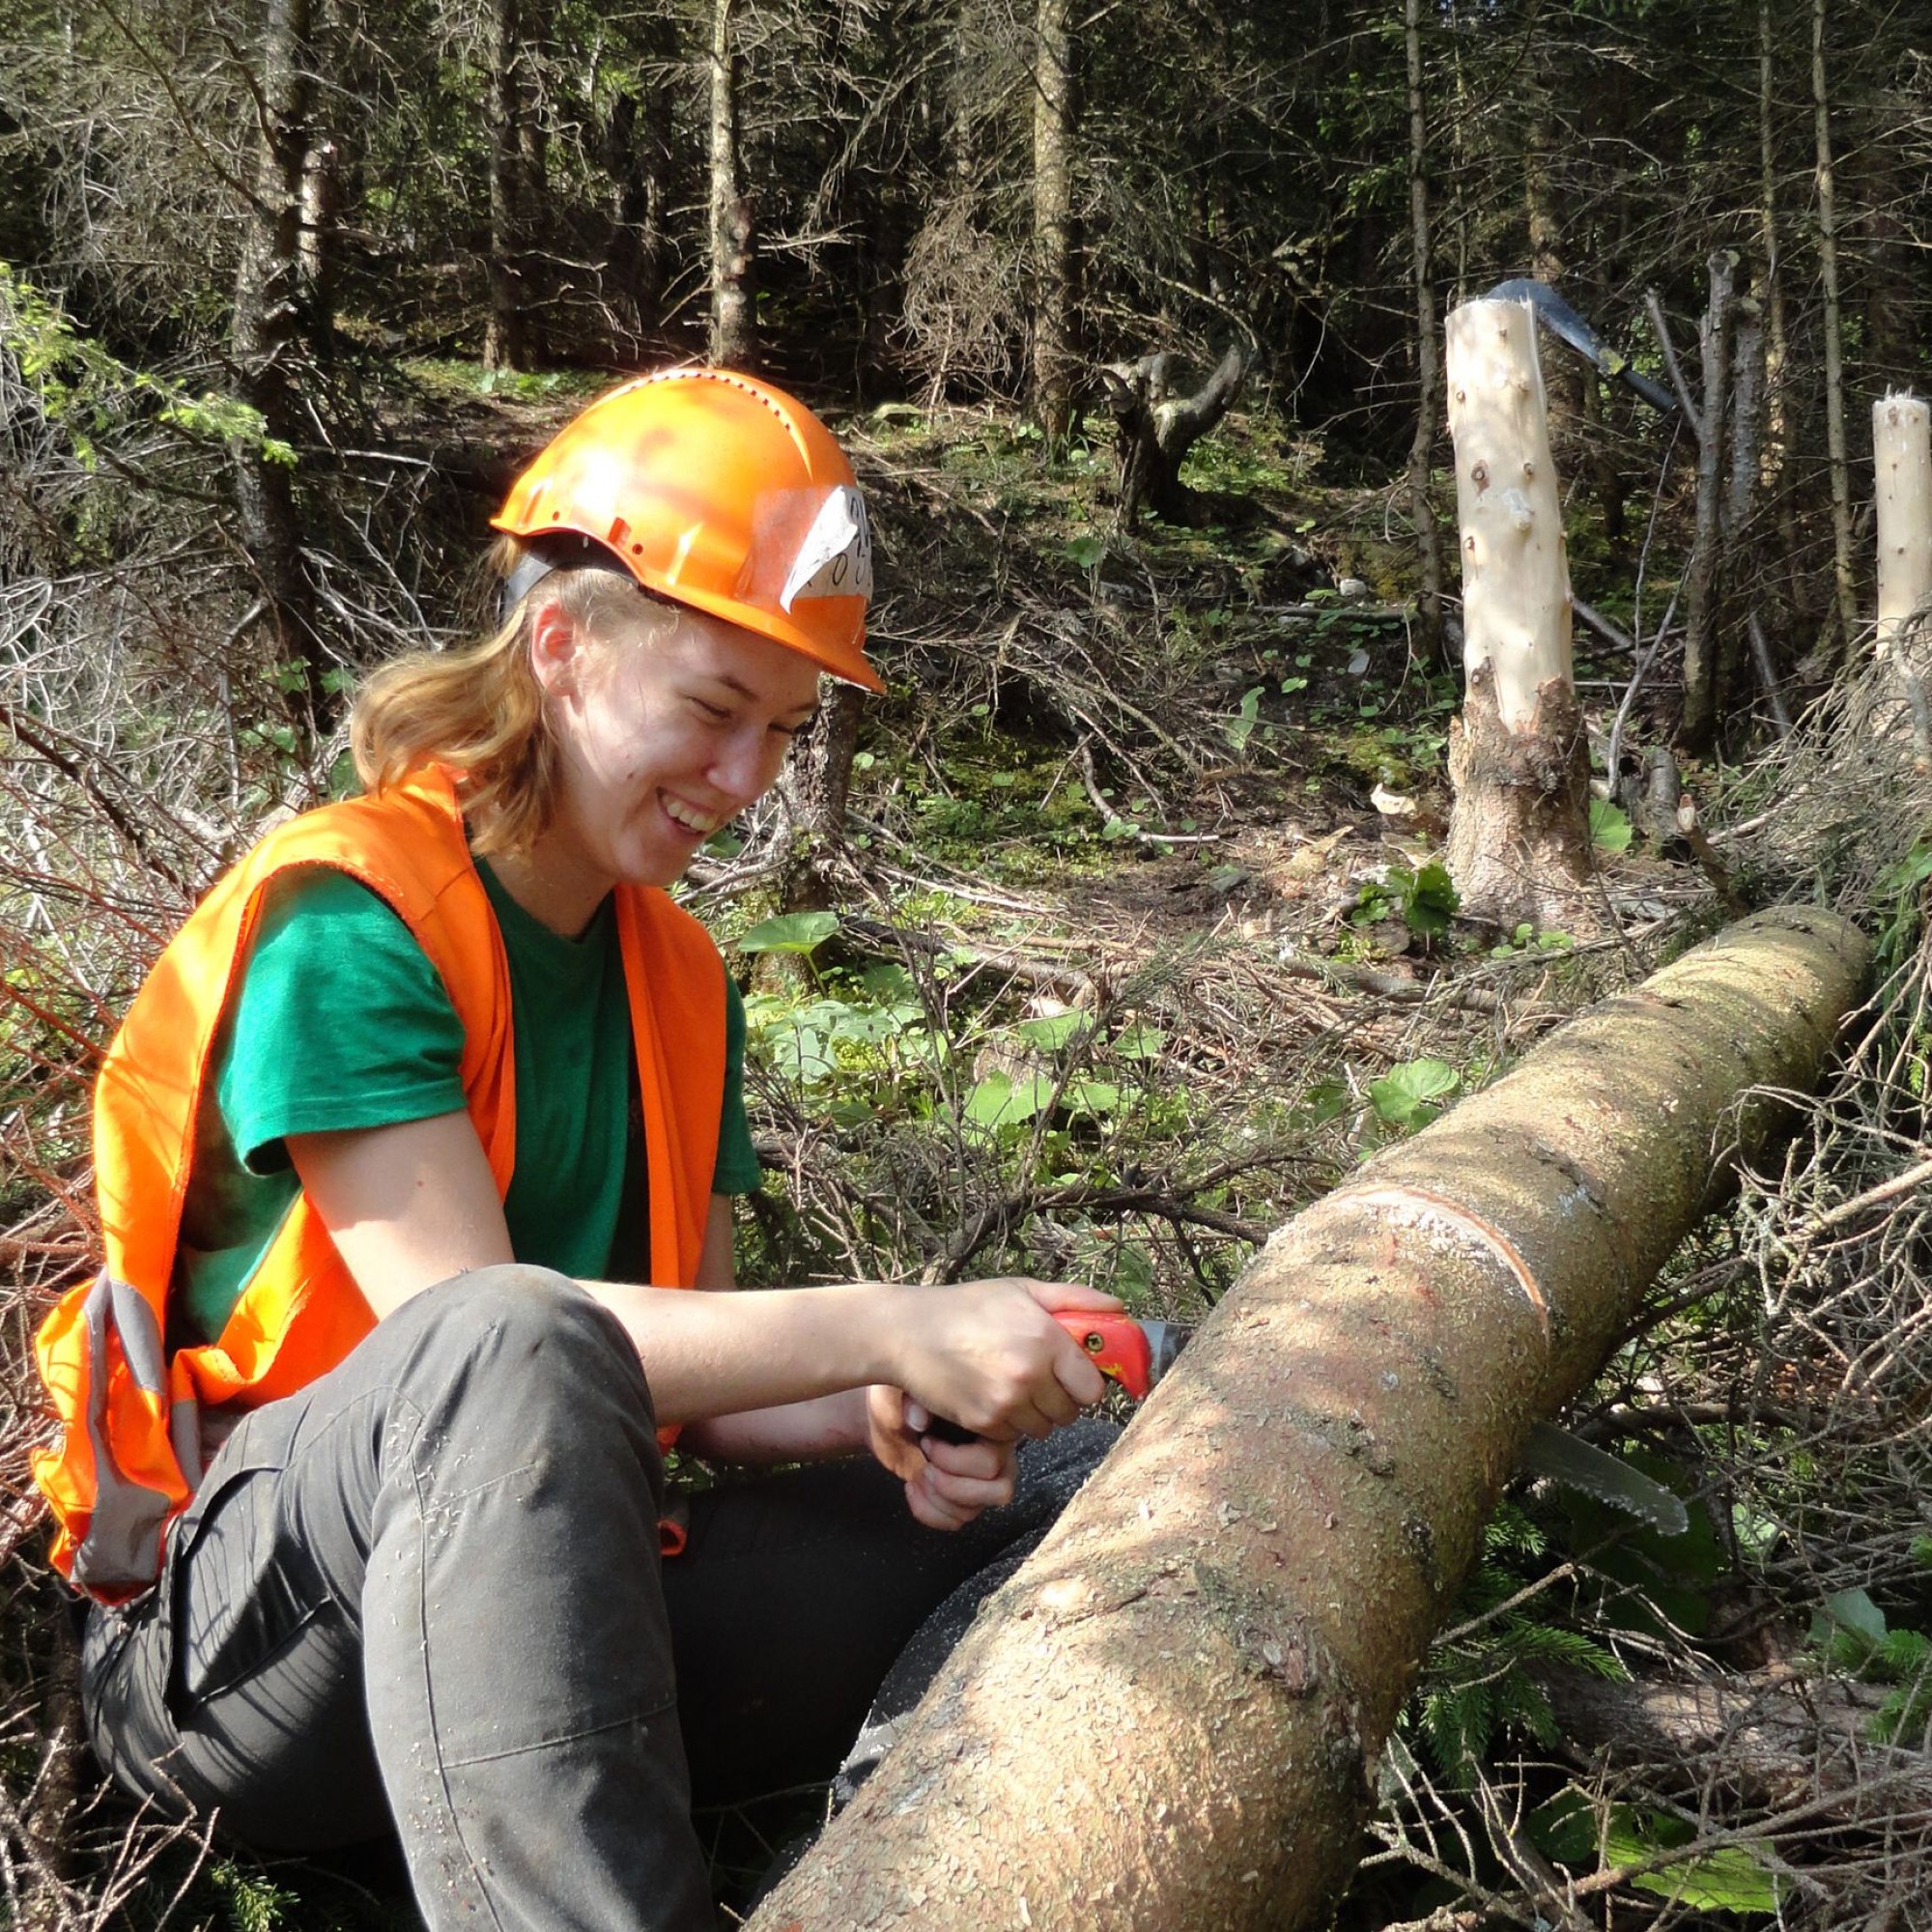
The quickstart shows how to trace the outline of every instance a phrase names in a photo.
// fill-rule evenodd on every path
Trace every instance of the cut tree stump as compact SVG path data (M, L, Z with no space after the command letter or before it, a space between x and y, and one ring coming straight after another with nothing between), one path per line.
M1445 324L1449 421L1455 447L1464 622L1465 705L1450 731L1449 763L1454 798L1445 860L1464 915L1509 932L1525 923L1538 930L1587 931L1598 924L1588 815L1588 751L1573 683L1572 618L1560 498L1549 443L1533 313L1527 301L1482 300L1452 310Z
M756 1932L948 1927L948 1932L1106 1932L1177 1927L1288 1932L1321 1924L1353 1868L1384 1743L1479 1545L1481 1528L1534 1421L1551 1414L1595 1375L1655 1272L1710 1205L1735 1149L1761 1141L1777 1116L1753 1091L1811 1086L1865 977L1866 942L1835 915L1808 910L1757 915L1570 1024L1514 1070L1286 1225L1247 1268L1035 1556L988 1604L873 1778L751 1921Z

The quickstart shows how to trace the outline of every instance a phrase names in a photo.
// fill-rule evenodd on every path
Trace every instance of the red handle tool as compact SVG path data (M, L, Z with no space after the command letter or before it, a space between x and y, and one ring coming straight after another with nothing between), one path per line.
M1062 1310L1053 1316L1105 1376L1114 1380L1136 1402L1143 1401L1171 1365L1192 1331L1183 1325L1162 1321L1141 1321L1122 1314ZM926 1433L940 1440L960 1443L978 1439L974 1433L945 1417L933 1417Z

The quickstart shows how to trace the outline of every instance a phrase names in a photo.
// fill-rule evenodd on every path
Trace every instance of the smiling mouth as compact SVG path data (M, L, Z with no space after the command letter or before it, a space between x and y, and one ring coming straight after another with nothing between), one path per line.
M660 795L667 814L682 828L698 837L708 837L724 822L724 814L706 814L686 802L666 793Z

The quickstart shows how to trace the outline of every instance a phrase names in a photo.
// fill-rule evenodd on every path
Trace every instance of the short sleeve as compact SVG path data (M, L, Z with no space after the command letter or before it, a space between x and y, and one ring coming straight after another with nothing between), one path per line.
M240 1160L251 1173L273 1173L288 1165L282 1142L289 1134L376 1127L460 1111L466 1103L460 1077L464 1031L440 976L402 920L378 895L348 874L326 867L302 867L272 882L214 1072L217 1103Z
M761 1184L761 1169L753 1141L745 1106L743 1080L747 1022L739 990L727 972L725 976L725 1072L718 1154L714 1170L713 1193L731 1195L755 1192Z

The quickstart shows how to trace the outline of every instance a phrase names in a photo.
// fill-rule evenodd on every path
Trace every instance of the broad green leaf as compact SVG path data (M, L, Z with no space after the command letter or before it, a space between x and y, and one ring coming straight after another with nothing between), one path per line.
M1042 1052L1058 1052L1075 1038L1088 1024L1087 1017L1077 1010L1023 1020L1013 1025L1012 1032L1031 1046Z
M1458 1089L1462 1079L1456 1068L1437 1059L1426 1057L1394 1067L1388 1074L1371 1084L1368 1094L1374 1111L1389 1125L1407 1130L1425 1123L1439 1111L1439 1103Z
M1006 1073L996 1071L978 1081L967 1096L964 1112L966 1120L986 1129L1020 1124L1034 1120L1049 1103L1056 1084L1045 1076L1031 1076L1015 1081Z
M1593 846L1599 851L1611 855L1622 854L1632 843L1633 832L1631 821L1625 812L1610 801L1592 798L1589 809L1589 824Z
M1350 1094L1347 1083L1338 1077L1331 1076L1313 1083L1303 1094L1302 1104L1307 1124L1319 1126L1337 1118L1349 1108Z
M1637 1889L1693 1909L1741 1914L1775 1913L1780 1902L1780 1884L1752 1845L1739 1844L1724 1847L1656 1870L1633 1875L1629 1882ZM1693 1828L1685 1821L1661 1811L1637 1812L1628 1805L1612 1805L1603 1841L1603 1855L1608 1868L1645 1864L1690 1839Z
M1460 906L1460 897L1443 864L1432 861L1414 871L1391 875L1390 886L1399 885L1405 923L1415 932L1432 938L1445 932Z
M1114 1050L1121 1058L1132 1060L1151 1060L1158 1057L1166 1043L1168 1036L1163 1030L1137 1020L1124 1030L1114 1044Z
M775 952L798 954L808 954L838 929L839 922L837 914L827 911L815 911L781 915L757 923L737 940L739 952L753 953Z
M1079 568L1091 570L1096 567L1106 555L1106 543L1101 537L1089 534L1073 538L1065 545L1065 554Z
M1069 1083L1064 1095L1065 1103L1071 1111L1101 1117L1116 1111L1120 1102L1120 1089L1112 1083L1094 1080L1080 1080Z
M1777 1880L1745 1846L1726 1846L1681 1864L1640 1874L1630 1881L1635 1888L1693 1909L1739 1914L1767 1914L1776 1912L1781 1898Z
M1264 687L1258 685L1244 692L1236 713L1225 723L1224 731L1231 746L1238 753L1243 751L1258 723L1260 700Z
M1888 1630L1886 1615L1863 1589L1854 1588L1835 1593L1825 1600L1821 1614L1833 1624L1867 1638L1875 1645L1885 1641Z
M1534 1811L1527 1822L1530 1840L1548 1856L1570 1867L1595 1866L1598 1840L1596 1809L1587 1797L1574 1786L1568 1786Z

